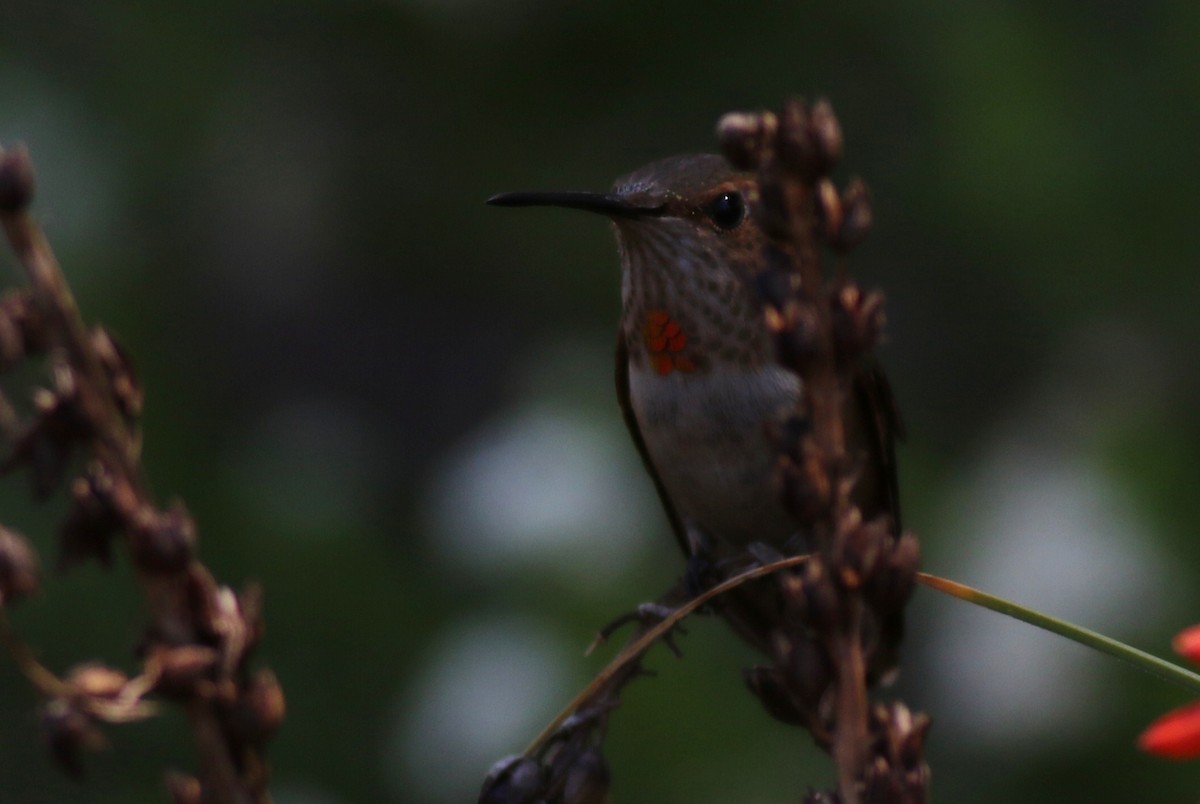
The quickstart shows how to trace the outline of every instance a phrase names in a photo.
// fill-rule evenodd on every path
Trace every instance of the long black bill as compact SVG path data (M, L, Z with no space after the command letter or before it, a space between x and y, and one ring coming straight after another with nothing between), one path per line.
M515 207L528 206L552 206L577 209L598 213L611 217L633 218L663 215L664 205L643 206L632 203L616 195L599 193L570 191L546 192L534 192L511 192L497 194L487 200L490 205Z

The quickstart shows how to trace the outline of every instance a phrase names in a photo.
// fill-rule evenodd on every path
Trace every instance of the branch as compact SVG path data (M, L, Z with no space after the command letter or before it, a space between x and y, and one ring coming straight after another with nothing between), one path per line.
M7 369L28 358L45 356L51 386L34 392L34 412L27 422L0 396L0 422L13 444L1 470L29 467L36 497L45 497L60 487L77 454L85 455L85 469L70 482L71 508L60 532L59 565L62 570L92 558L110 564L113 540L122 541L151 618L140 652L142 672L132 679L95 663L81 664L62 681L39 664L3 619L3 636L10 653L46 702L44 720L55 756L71 770L80 771L79 750L101 744L96 722L117 723L151 714L154 708L142 698L150 693L179 702L189 717L201 763L198 780L174 774L167 783L176 801L269 802L263 747L284 716L283 694L270 671L250 672L249 656L261 635L259 592L253 588L240 595L219 584L195 555L196 525L179 500L162 509L153 500L141 456L140 416L143 396L129 359L105 329L88 330L48 241L28 211L34 188L33 169L26 150L0 151L0 224L26 276L28 286L0 300L0 369ZM0 604L10 605L22 590L3 579L28 577L34 553L22 536L0 539Z

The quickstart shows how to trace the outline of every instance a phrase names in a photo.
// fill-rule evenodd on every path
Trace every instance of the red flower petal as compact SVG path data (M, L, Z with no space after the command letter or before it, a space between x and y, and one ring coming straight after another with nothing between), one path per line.
M1139 747L1144 751L1161 757L1178 760L1200 758L1200 701L1169 712L1156 720L1142 732L1138 741Z
M1177 653L1200 665L1200 625L1194 625L1178 633L1172 641L1173 648Z

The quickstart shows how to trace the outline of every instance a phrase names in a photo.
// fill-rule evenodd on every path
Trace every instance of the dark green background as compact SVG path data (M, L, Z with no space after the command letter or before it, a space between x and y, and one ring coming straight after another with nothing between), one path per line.
M1174 631L1197 619L1200 408L1197 153L1200 129L1200 6L1192 2L661 3L452 0L413 2L6 2L0 8L0 143L26 142L41 174L37 207L87 315L112 327L135 356L147 388L146 460L159 496L183 496L201 524L202 555L225 583L263 582L268 630L262 653L288 691L289 719L270 750L282 802L454 801L475 788L490 759L521 748L537 728L525 724L478 758L468 744L503 727L505 694L464 685L454 717L433 706L437 684L523 683L506 659L554 656L532 725L545 720L602 661L579 655L596 624L663 589L682 568L621 433L605 356L617 312L616 257L604 224L578 215L486 209L482 199L504 188L603 188L616 176L661 155L712 149L714 122L723 111L776 105L790 93L831 98L846 132L844 177L862 175L873 190L877 229L849 267L889 296L890 340L883 350L910 428L901 466L908 525L923 535L927 568L1040 606L1162 653ZM1200 788L1200 767L1144 758L1133 746L1142 725L1186 696L1109 660L920 590L910 618L909 668L897 693L935 718L928 749L938 801L1192 800ZM697 621L684 643L685 661L653 655L657 678L638 684L615 717L608 748L619 802L790 801L833 776L805 735L769 721L742 689L737 670L753 660L717 623ZM581 569L563 548L468 553L469 538L449 538L436 501L474 451L557 415L600 436L576 461L618 476L638 533L595 545ZM7 661L0 668L0 800L138 802L161 796L160 769L193 763L181 716L108 731L116 749L91 758L85 784L64 780L39 750L32 694ZM124 566L48 577L45 595L14 613L16 624L52 668L95 657L128 668L142 615ZM52 564L50 521L13 478L0 490L0 518L29 532ZM606 534L603 513L575 530ZM528 517L536 495L510 502Z

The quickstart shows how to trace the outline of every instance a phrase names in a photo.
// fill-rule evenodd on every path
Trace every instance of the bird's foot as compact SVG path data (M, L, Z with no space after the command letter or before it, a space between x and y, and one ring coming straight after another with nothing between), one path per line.
M685 591L689 599L695 598L722 581L723 578L716 564L709 559L706 555L695 553L688 557L683 581Z
M633 611L624 613L615 618L600 629L587 652L591 653L597 646L605 642L617 631L629 623L636 623L638 627L634 635L644 632L668 619L676 611L675 607L659 602L640 603ZM682 626L676 624L663 634L662 641L673 654L680 658L683 654L674 640L675 633L686 634Z

